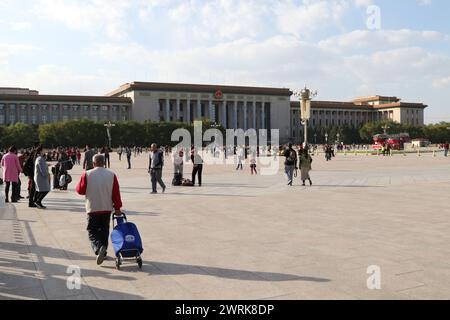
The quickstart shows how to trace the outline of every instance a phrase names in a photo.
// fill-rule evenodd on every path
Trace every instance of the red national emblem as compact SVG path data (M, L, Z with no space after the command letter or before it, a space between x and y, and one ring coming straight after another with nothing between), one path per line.
M219 90L215 92L215 99L219 100L223 99L223 92Z

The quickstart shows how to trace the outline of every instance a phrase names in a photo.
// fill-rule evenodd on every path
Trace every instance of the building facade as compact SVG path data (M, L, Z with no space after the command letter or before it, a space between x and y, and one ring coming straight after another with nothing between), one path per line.
M130 120L132 103L131 99L103 96L73 96L51 95L41 95L36 91L26 89L6 88L0 88L0 125L16 124L17 122L36 125L62 121L88 119L95 121L123 121Z
M228 129L242 129L247 130L251 128L257 129L279 129L281 140L288 140L290 131L290 116L289 109L292 92L288 89L282 88L272 88L202 85L133 82L122 86L108 95L115 97L126 97L132 99L133 103L132 114L133 119L156 121L173 121L190 122L196 119L207 119Z
M0 88L0 126L19 122L36 125L62 121L87 119L95 121L124 121L128 120L145 121L191 122L198 119L207 119L228 129L268 129L278 129L281 142L292 141L302 141L303 129L300 119L300 102L291 101L292 91L285 88L272 88L233 86L136 82L125 84L104 96L84 96L40 95L38 91L19 88ZM427 106L422 103L406 103L395 97L372 96L370 97L358 98L350 102L324 101L311 101L311 119L308 124L310 128L326 128L346 125L359 127L368 122L386 120L417 125L424 125L424 111Z
M358 98L350 102L320 101L311 101L311 118L308 124L310 128L326 128L346 126L360 127L369 122L388 120L402 124L410 124L418 126L424 125L424 111L427 105L420 103L406 103L395 97L372 96L368 97ZM293 140L302 140L304 127L301 123L300 110L300 102L291 102L291 136Z

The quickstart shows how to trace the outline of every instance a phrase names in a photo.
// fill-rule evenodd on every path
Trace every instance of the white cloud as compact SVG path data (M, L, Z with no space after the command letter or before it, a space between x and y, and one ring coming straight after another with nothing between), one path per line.
M433 86L438 89L450 88L450 76L446 76L448 77L444 77L436 79L433 82Z
M275 7L275 14L277 18L277 24L279 31L289 34L293 34L298 37L306 37L316 31L325 27L339 25L344 14L349 8L349 1L328 1L304 0L303 4L299 5L293 1L280 1Z
M126 37L129 29L129 25L126 19L126 14L127 10L133 2L133 0L87 0L83 1L69 0L37 0L32 10L38 17L58 22L63 24L68 28L75 30L80 30L89 32L98 31L102 32L112 39L122 39Z
M375 31L363 30L356 30L320 41L319 45L324 48L339 51L345 51L361 49L375 49L379 50L387 48L397 47L401 47L420 44L430 42L441 42L449 40L449 36L435 31L416 31L407 29L397 30L385 30L380 30Z

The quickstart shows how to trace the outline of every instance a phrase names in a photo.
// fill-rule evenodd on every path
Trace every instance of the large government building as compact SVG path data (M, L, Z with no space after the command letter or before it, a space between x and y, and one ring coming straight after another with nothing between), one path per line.
M125 85L103 96L40 95L37 91L18 88L0 88L0 126L19 122L31 124L39 124L77 119L89 119L95 121L124 121L128 120L149 121L191 122L196 119L208 119L230 129L279 129L281 141L300 140L302 127L300 120L300 102L290 101L293 93L290 89L235 86L134 82ZM427 106L422 103L406 103L395 97L372 96L356 99L350 102L312 101L311 119L309 124L312 128L348 125L360 126L367 122L387 119L401 123L410 123L416 125L424 125L424 110Z

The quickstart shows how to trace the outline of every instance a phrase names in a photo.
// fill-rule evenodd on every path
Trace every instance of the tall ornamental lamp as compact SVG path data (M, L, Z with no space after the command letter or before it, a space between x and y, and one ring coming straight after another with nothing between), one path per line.
M304 125L304 142L305 146L308 145L308 124L311 117L311 101L313 97L317 96L317 91L312 91L308 88L305 85L305 88L300 91L295 92L294 94L298 97L300 98L300 116L302 125Z
M112 146L112 142L111 129L117 125L111 123L111 121L108 122L108 123L104 125L106 127L107 133L109 143L109 147L111 150Z

